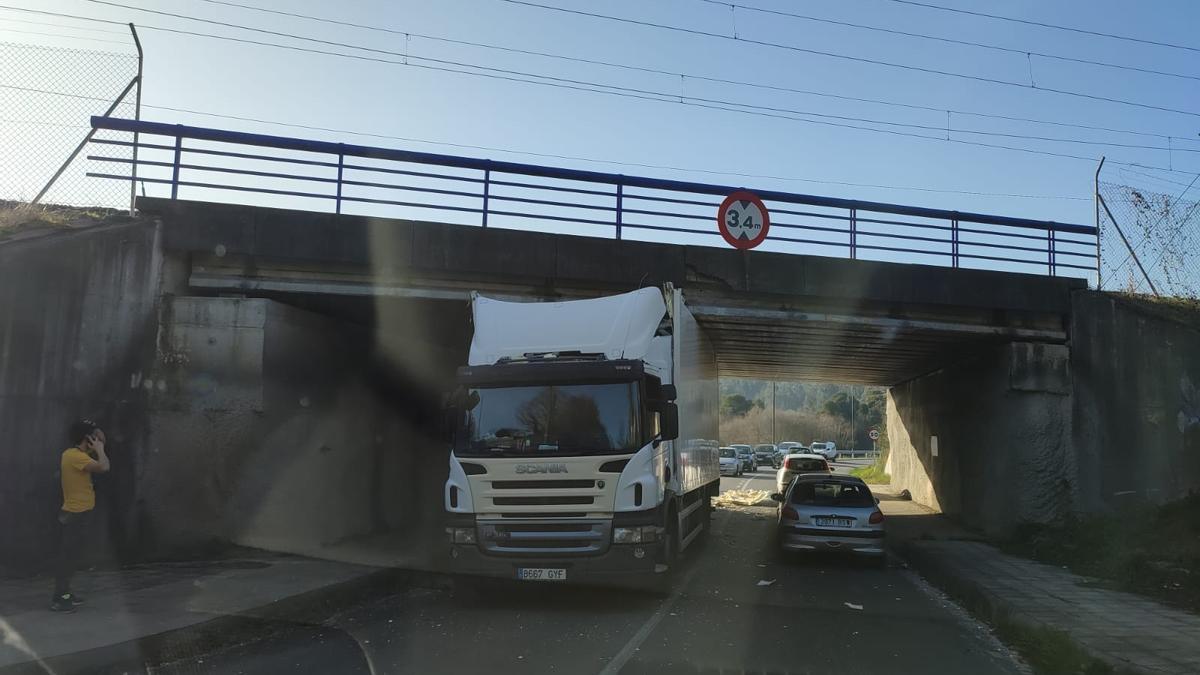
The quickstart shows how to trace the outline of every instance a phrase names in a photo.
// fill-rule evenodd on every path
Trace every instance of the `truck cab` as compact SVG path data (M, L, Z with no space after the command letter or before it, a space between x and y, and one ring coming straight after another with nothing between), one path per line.
M454 429L445 499L451 570L460 573L535 581L593 582L667 574L677 554L706 528L710 500L719 485L718 460L715 439L715 367L703 371L714 375L711 387L706 379L689 378L687 391L678 391L679 356L695 347L677 347L676 316L667 316L662 291L647 289L622 296L556 303L513 303L473 297L475 331L469 364L460 368L451 407ZM713 425L691 408L708 400L711 389ZM682 421L677 399L690 405Z

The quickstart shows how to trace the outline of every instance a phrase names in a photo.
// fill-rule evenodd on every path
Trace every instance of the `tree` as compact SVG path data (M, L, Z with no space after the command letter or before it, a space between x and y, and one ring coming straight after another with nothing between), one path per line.
M721 408L721 415L727 417L740 417L744 416L754 407L754 403L746 397L740 394L732 394L722 397Z

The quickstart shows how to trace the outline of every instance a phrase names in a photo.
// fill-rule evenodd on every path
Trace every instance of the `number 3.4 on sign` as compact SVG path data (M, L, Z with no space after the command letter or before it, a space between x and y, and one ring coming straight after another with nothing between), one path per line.
M730 245L740 249L748 249L756 247L766 239L769 227L769 214L761 199L752 193L740 191L727 196L718 209L718 224L721 235Z

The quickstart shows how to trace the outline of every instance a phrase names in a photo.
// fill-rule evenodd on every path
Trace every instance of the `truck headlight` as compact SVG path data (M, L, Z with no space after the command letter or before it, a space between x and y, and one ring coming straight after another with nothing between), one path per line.
M467 527L447 527L445 530L451 543L460 544L475 544L477 541L476 529Z
M629 527L619 527L613 529L613 544L628 544L651 543L657 541L659 528L656 526Z

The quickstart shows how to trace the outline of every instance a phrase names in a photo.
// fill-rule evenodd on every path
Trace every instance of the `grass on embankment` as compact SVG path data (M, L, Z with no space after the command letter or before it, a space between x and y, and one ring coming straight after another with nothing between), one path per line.
M870 465L850 470L850 475L862 478L866 483L871 484L888 485L891 481L890 475L886 473L885 469L888 453L885 449L876 460Z
M120 212L112 209L96 208L81 208L53 205L30 205L26 203L0 201L0 239L25 231L67 228L93 225L112 215Z
M1006 551L1037 560L1066 567L1078 574L1101 579L1104 586L1153 597L1171 605L1200 613L1200 495L1194 495L1160 506L1145 504L1127 506L1112 514L1082 516L1060 526L1028 525L1021 528L1012 540L1003 544Z

